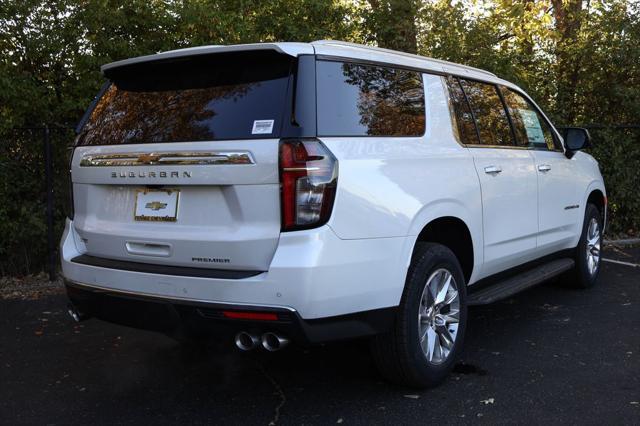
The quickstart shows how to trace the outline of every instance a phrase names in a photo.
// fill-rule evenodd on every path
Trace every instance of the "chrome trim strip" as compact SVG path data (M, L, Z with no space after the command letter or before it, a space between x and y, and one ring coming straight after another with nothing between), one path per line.
M96 154L90 153L83 155L79 165L82 167L107 167L130 166L178 165L242 165L255 164L255 160L249 151L215 151L201 152L195 151L193 152L139 152L104 154Z
M229 302L206 300L180 297L176 296L171 297L159 295L112 288L78 282L70 279L64 278L65 283L73 286L86 288L111 293L161 300L166 301L179 301L205 304L218 305L241 306L261 308L262 307L266 308L283 309L287 310L291 312L296 312L296 310L288 306L264 304L254 304L239 302Z

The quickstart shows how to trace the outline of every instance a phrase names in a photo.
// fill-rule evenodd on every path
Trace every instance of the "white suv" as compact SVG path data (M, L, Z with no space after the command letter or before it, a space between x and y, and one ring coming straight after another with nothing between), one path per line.
M469 306L497 301L561 273L578 287L592 286L598 274L607 198L596 160L579 150L589 142L588 132L577 128L565 129L563 137L522 89L486 71L418 56L336 41L198 47L120 61L101 68L108 81L83 118L71 162L74 213L67 223L61 244L62 264L72 315L77 319L92 317L181 336L227 333L240 349L280 349L290 341L306 344L368 336L380 371L391 380L414 386L430 386L442 380L460 355Z

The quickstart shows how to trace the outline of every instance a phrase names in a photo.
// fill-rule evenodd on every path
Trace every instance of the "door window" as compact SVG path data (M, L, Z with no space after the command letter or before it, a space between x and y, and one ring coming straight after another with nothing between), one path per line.
M509 89L503 89L502 92L511 117L516 138L516 145L531 148L540 148L552 150L559 149L549 125L545 119L531 103L519 94Z
M468 100L477 125L480 138L480 144L491 146L513 146L513 138L508 118L503 104L496 86L492 84L459 79Z
M460 140L460 142L466 145L469 144L475 145L480 143L478 137L478 133L476 129L475 121L468 102L457 78L453 77L448 77L447 82L452 103L455 114L455 119Z

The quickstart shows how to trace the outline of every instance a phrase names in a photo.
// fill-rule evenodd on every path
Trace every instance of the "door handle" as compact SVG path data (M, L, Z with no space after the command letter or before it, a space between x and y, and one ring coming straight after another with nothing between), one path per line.
M542 172L547 172L551 170L551 166L548 164L540 164L542 165L538 165L538 170Z
M484 168L485 173L490 174L497 174L501 172L503 172L502 171L501 167L497 166L488 166Z

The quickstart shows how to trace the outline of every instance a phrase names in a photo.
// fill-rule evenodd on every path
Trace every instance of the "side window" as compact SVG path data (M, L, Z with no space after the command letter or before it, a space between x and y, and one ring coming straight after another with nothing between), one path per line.
M451 77L447 77L447 83L453 108L455 115L455 119L461 143L466 144L479 144L478 134L476 130L475 120L458 79L450 76Z
M474 115L480 136L480 142L483 145L500 146L513 146L513 141L510 124L503 104L496 86L492 84L459 79L469 102Z
M516 145L533 148L545 148L551 150L557 149L553 135L549 125L544 118L531 103L519 94L509 89L503 88L502 93L510 114L516 138Z
M425 107L424 92L421 74L413 71L366 65L328 61L318 61L316 69L317 77L317 100L318 134L322 136L422 136L425 131Z

